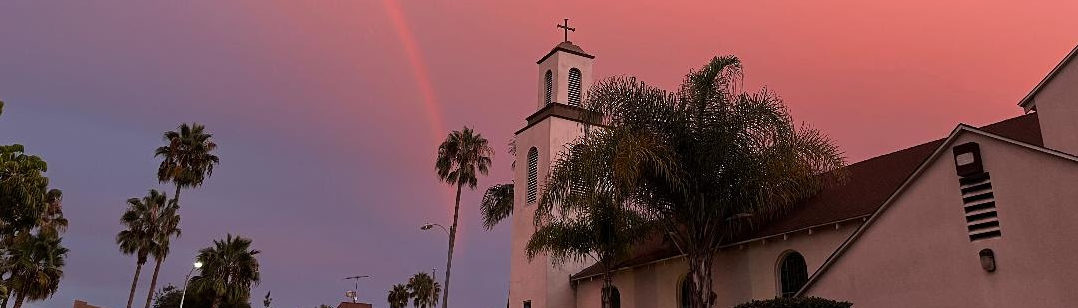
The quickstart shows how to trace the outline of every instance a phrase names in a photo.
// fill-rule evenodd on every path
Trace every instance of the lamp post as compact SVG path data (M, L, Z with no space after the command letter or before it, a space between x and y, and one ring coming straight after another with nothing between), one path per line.
M182 308L185 300L185 295L188 287L188 283L194 270L199 269L203 266L203 262L197 261L193 264L193 267L189 272L185 278L184 285L184 289L181 295L181 301L179 307L180 308Z
M450 242L452 241L452 237L449 231L445 226L435 223L429 223L420 227L420 229L426 231L426 230L430 230L435 226L436 226L442 229L447 236L447 241ZM437 270L435 267L434 272L434 280L438 280L437 279L436 272L437 274ZM447 275L446 282L447 284L448 282L448 277Z

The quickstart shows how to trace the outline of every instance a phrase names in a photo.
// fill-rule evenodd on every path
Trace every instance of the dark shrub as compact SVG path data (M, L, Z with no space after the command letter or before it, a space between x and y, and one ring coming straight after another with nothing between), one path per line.
M852 307L852 303L846 302L841 302L815 297L797 297L793 298L778 298L767 300L755 300L751 302L740 304L733 308L848 308Z

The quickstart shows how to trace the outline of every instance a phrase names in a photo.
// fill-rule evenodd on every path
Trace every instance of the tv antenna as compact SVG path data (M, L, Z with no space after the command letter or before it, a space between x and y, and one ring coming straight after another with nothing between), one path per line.
M356 275L358 276L347 277L343 280L354 280L355 284L355 288L352 290L346 292L346 297L351 298L352 303L358 303L358 283L359 279L371 277L368 275Z

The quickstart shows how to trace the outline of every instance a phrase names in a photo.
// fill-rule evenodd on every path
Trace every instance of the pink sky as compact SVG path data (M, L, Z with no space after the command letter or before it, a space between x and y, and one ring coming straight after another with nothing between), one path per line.
M498 151L493 173L480 181L481 188L511 179L506 144L535 107L535 61L562 38L555 24L568 17L578 30L570 39L596 56L597 76L630 75L672 89L686 72L716 55L735 54L744 60L748 89L766 86L784 98L797 118L831 135L854 162L946 135L958 122L980 125L1019 115L1018 101L1078 42L1078 1L1048 1L548 1L364 0L360 1L194 1L180 2L80 1L9 1L0 3L0 98L8 102L0 126L0 143L21 142L51 162L53 183L67 193L64 206L73 223L64 243L73 248L60 294L36 307L62 307L76 298L121 308L135 262L120 254L113 243L123 200L156 186L151 150L160 143L159 134L185 120L206 123L221 144L222 165L204 188L185 194L183 232L162 272L162 284L179 284L195 251L230 232L252 237L262 254L264 283L253 292L258 297L271 289L281 307L305 307L342 300L348 274L370 274L375 277L362 283L361 297L383 307L386 289L417 271L444 266L445 237L417 230L426 221L449 223L451 206L433 171L434 148L448 130L470 125L489 138ZM495 307L504 303L508 273L508 227L489 232L480 229L477 207L480 191L464 195L461 245L454 261L454 307Z

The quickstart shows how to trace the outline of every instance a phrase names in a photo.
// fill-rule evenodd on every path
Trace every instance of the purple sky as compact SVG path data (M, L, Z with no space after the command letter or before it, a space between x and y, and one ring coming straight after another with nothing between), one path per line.
M595 56L598 76L630 74L672 88L686 71L715 55L733 53L743 58L749 89L765 85L784 96L798 121L808 122L834 137L853 162L944 135L959 122L980 125L1020 114L1016 103L1078 40L1078 2L1062 0L1020 4L1001 1L906 1L890 3L848 0L747 2L629 1L620 2L388 0L338 1L95 1L0 1L0 98L8 103L0 123L0 143L20 143L49 162L52 185L65 191L65 211L72 223L64 242L71 250L63 284L54 298L31 307L68 307L75 298L114 308L124 306L135 258L120 254L113 240L125 199L144 195L149 188L167 188L156 183L153 149L162 143L160 134L186 121L205 123L220 145L221 166L202 188L184 193L182 234L162 270L160 285L180 284L197 250L230 233L251 237L260 254L263 283L252 292L256 303L271 289L278 307L309 307L340 302L351 284L340 279L357 273L374 276L360 283L362 299L384 308L386 289L418 271L444 267L445 235L417 230L426 221L449 224L451 204L433 172L434 149L447 130L469 124L485 135L498 150L493 174L480 180L480 188L511 180L506 144L535 105L535 61L562 38L553 25L568 16L579 30L572 39ZM453 307L502 307L505 302L509 255L509 228L486 232L479 226L478 191L464 193L452 296ZM144 298L149 279L145 277L135 298Z

